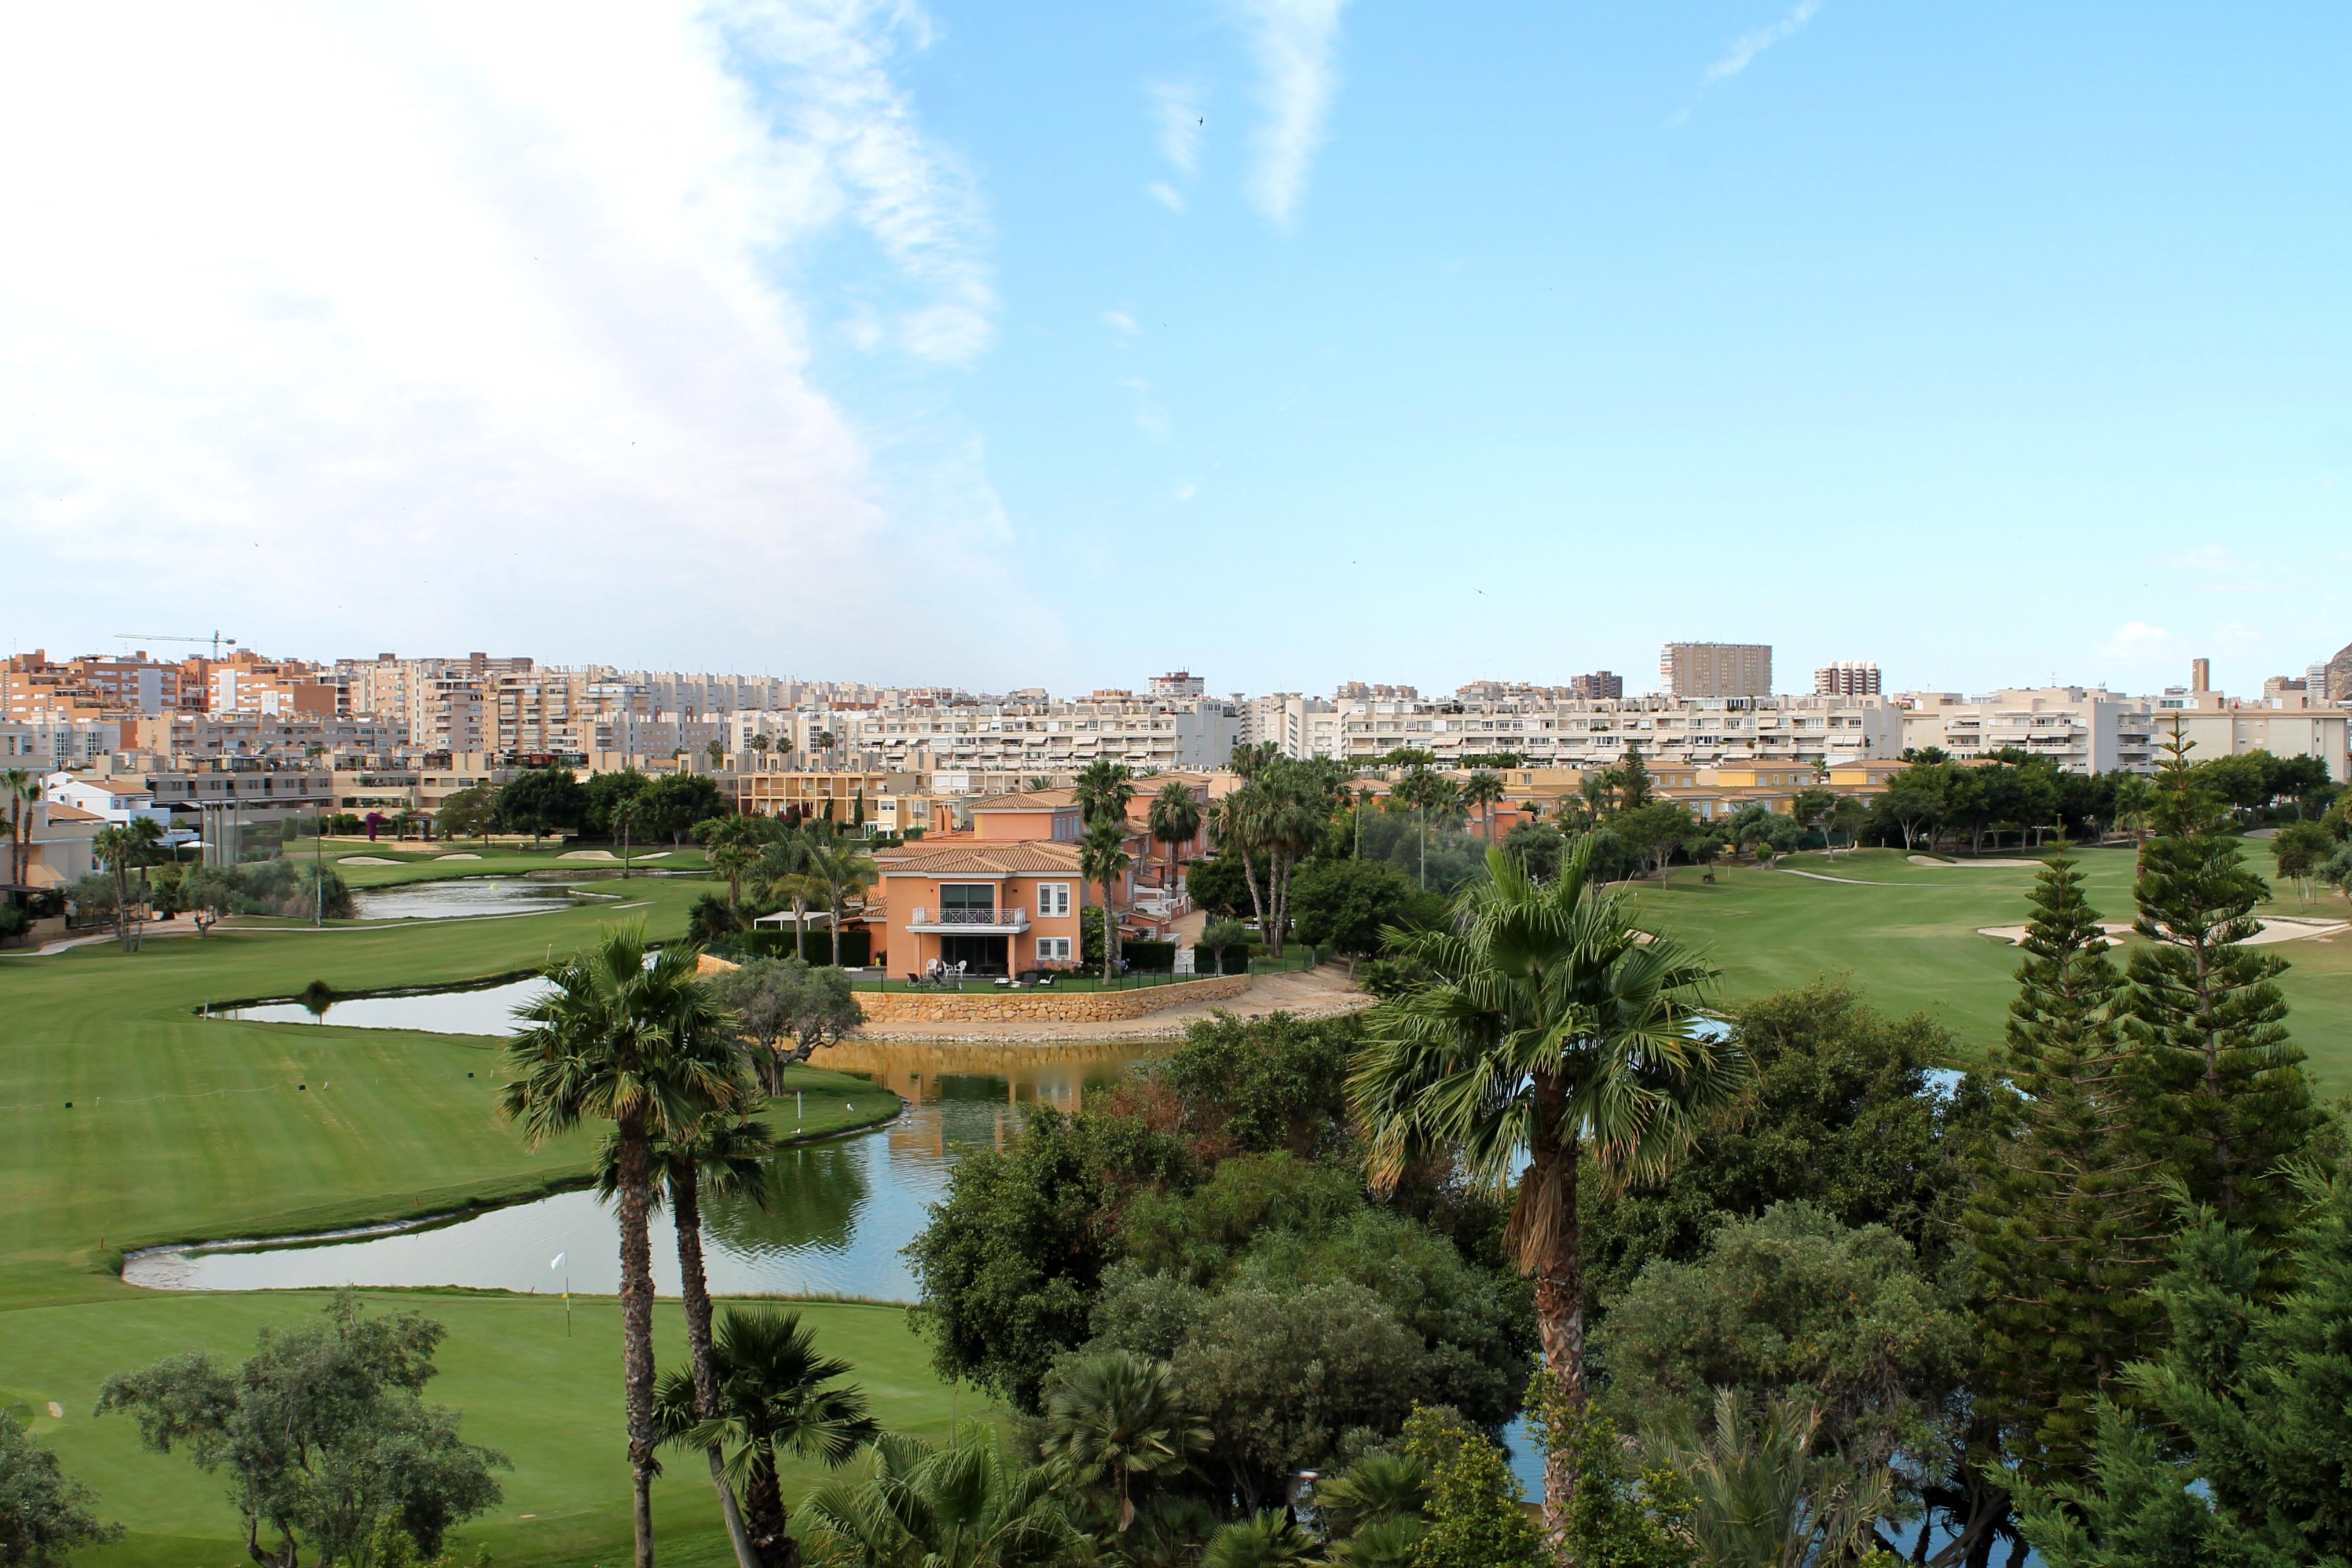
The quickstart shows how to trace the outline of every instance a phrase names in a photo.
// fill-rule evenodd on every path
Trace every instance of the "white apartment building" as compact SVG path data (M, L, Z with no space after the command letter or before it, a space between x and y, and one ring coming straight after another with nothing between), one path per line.
M1663 693L1679 699L1727 698L1761 698L1772 692L1772 650L1770 646L1704 642L1669 642L1663 646L1660 663L1660 686Z
M1234 706L1213 699L1156 699L1122 692L1098 692L1086 699L971 701L942 705L878 707L869 711L836 710L826 716L852 758L869 758L884 769L929 773L941 770L1046 775L1072 770L1097 760L1118 762L1139 770L1214 769L1228 763L1241 725Z
M1328 753L1361 766L1402 746L1434 752L1440 766L1455 766L1465 757L1515 752L1534 767L1609 767L1620 761L1630 745L1638 745L1647 759L1698 765L1741 765L1825 758L1832 763L1895 756L1902 748L1904 715L1887 698L1802 696L1678 700L1656 696L1616 700L1545 696L1477 700L1361 700L1339 701L1339 749Z
M153 793L142 780L58 771L47 775L42 782L43 798L55 805L73 807L100 818L110 825L126 826L142 818L153 821L166 831L172 826L170 811L156 805Z
M0 721L0 768L85 768L105 762L122 742L124 724L116 719L59 719L44 710L36 710L28 718Z

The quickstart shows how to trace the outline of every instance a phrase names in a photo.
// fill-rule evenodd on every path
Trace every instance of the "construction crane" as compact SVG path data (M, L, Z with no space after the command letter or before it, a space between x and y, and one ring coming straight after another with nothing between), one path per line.
M215 630L209 637L199 636L177 636L160 634L111 634L128 644L133 642L160 643L175 642L179 643L211 644L213 660L219 659L224 644L232 649L237 646L237 638L226 637Z

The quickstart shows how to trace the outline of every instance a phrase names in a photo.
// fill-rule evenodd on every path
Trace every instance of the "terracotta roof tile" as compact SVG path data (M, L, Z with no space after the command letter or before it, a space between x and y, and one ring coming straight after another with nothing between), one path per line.
M1000 844L970 843L942 846L927 852L917 850L896 858L881 867L883 876L992 875L1024 873L1052 873L1076 875L1079 855L1076 846L1043 841L1018 841Z

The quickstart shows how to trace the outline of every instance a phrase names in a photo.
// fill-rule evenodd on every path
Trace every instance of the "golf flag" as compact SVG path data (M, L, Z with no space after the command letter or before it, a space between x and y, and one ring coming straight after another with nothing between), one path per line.
M565 1261L569 1252L561 1252L551 1261L550 1268L551 1271L560 1268Z

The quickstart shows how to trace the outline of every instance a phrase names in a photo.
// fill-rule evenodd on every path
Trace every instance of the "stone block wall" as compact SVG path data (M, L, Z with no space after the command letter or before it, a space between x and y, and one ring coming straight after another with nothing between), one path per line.
M1241 974L1119 991L1096 992L1000 989L991 986L957 992L857 992L856 997L867 1023L896 1025L915 1022L1111 1022L1141 1016L1169 1008L1229 999L1248 990L1251 977Z

